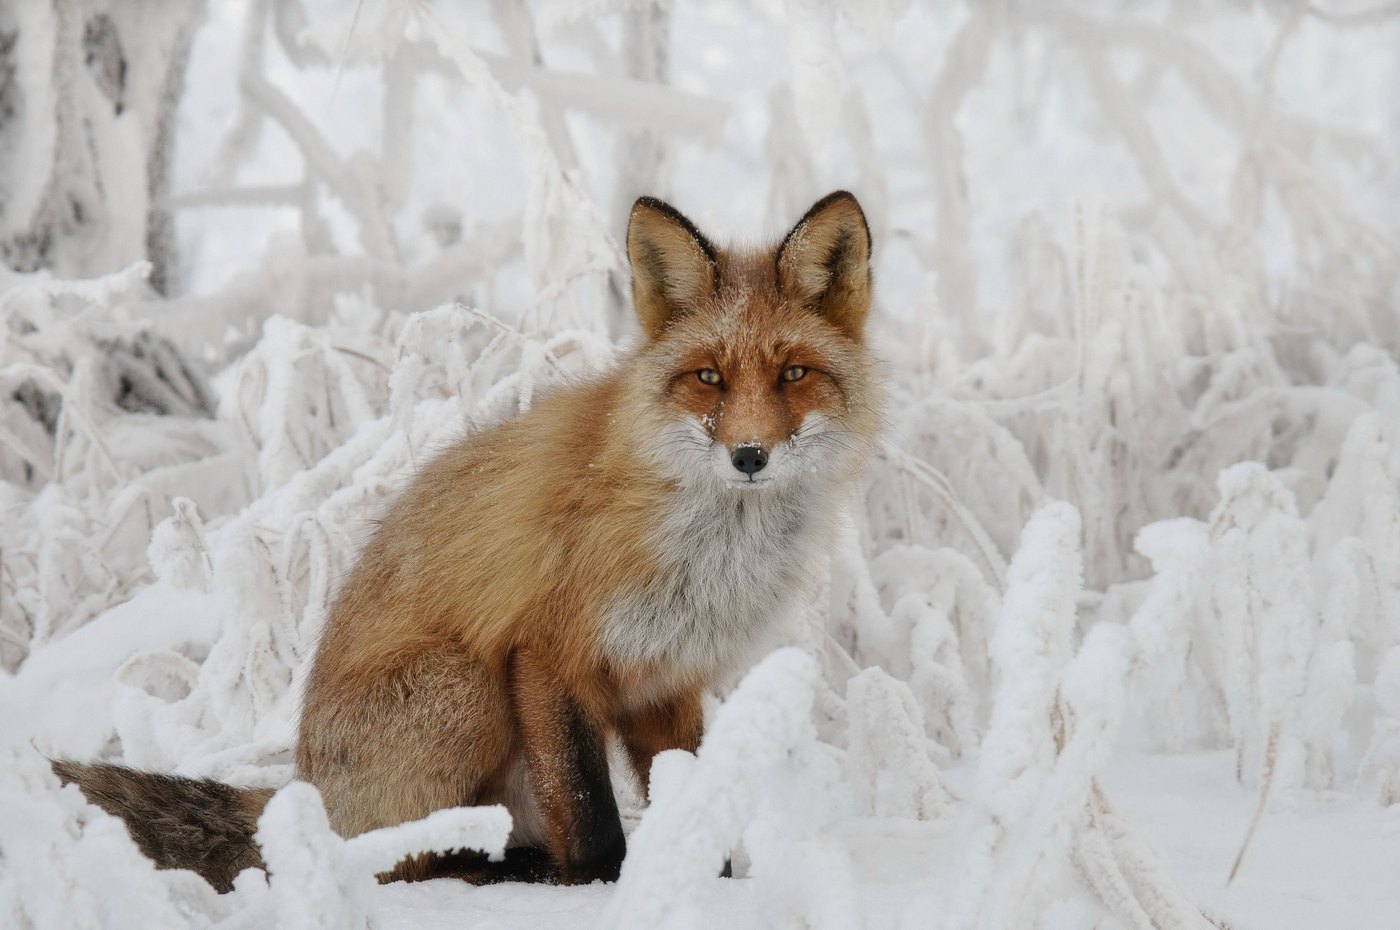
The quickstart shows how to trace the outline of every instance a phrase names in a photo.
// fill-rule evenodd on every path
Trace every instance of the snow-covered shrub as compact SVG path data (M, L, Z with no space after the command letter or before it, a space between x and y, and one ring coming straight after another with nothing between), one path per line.
M268 868L265 880L254 874L239 876L239 890L248 897L261 896L262 886L271 890L266 897L273 921L279 926L310 930L360 930L374 926L369 914L369 897L377 884L376 875L390 870L407 855L430 851L477 850L498 856L503 852L510 829L510 817L501 806L440 810L421 820L372 831L344 840L331 829L318 791L304 782L292 782L272 797L260 819L256 838Z
M847 683L849 730L846 759L859 810L866 814L923 819L945 817L952 808L927 747L920 707L908 685L877 667L865 670Z
M5 544L0 550L4 597L0 599L0 668L14 669L30 649L85 623L107 606L129 597L135 585L148 578L142 552L155 523L170 512L169 498L182 492L221 512L242 505L249 498L241 486L208 482L209 463L226 444L226 429L207 419L213 412L208 386L191 361L148 325L129 320L129 305L144 288L149 265L136 264L124 271L85 281L58 281L45 274L15 275L0 269L0 491Z
M632 837L617 891L602 917L602 925L622 927L705 926L701 895L705 884L715 882L727 856L741 838L751 859L751 873L775 887L771 926L801 919L814 926L850 926L854 889L844 852L830 834L839 814L839 773L829 748L818 742L810 713L819 670L812 658L792 648L773 653L751 670L714 717L698 756L677 752L658 756L650 805Z

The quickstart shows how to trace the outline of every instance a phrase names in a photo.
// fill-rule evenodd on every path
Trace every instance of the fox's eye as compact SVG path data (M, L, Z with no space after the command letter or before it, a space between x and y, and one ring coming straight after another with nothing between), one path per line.
M781 379L785 382L794 382L803 379L809 370L805 366L792 366L783 371Z
M712 369L702 369L696 372L697 377L700 382L707 385L714 386L719 385L722 379L719 373Z

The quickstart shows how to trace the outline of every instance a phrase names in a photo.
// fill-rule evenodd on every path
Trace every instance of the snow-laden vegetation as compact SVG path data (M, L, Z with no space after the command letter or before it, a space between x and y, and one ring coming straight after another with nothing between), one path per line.
M632 852L615 887L452 890L454 905L493 925L744 926L1019 928L1259 926L1241 886L1283 900L1267 925L1317 926L1253 861L1271 818L1313 813L1325 801L1381 823L1400 806L1400 117L1400 13L1383 7L980 4L937 10L895 2L471 4L212 2L199 24L141 14L142 3L57 1L0 9L0 237L9 270L0 274L0 924L17 927L428 926L444 884L381 889L372 876L407 851L463 846L498 851L508 829L499 809L457 812L346 841L332 834L314 791L297 784L275 796L258 832L271 875L248 873L222 898L190 874L154 871L119 826L48 774L45 752L272 787L288 783L300 684L331 598L377 515L423 460L464 432L511 415L560 380L606 367L634 338L620 238L630 201L644 192L669 198L715 236L778 234L827 189L854 189L872 220L881 308L871 326L891 389L887 432L811 602L794 606L789 642L718 699L701 752L658 758L650 807L618 776ZM1114 760L1229 754L1216 786L1180 785L1180 794L1238 791L1242 820L1187 822L1191 835L1230 834L1206 884L1188 885L1105 787ZM1343 889L1379 927L1400 901L1359 886ZM715 877L729 855L741 880Z

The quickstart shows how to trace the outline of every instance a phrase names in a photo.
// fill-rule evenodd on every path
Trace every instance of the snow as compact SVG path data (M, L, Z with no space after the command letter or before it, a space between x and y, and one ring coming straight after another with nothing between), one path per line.
M500 806L440 810L421 820L368 832L347 840L338 836L331 828L318 791L306 782L294 781L279 790L267 804L255 836L267 865L265 880L256 869L247 870L235 881L239 892L253 898L252 908L264 903L276 920L290 926L334 930L372 927L372 899L379 886L375 875L391 869L408 854L426 851L477 850L499 856L505 848L511 825L509 814ZM260 902L263 881L271 893Z
M195 35L171 152L159 148L161 70L182 22L140 32L141 11L113 3L133 63L130 114L110 110L111 65L53 64L48 43L82 5L0 8L0 116L0 245L54 210L55 177L114 215L59 242L49 270L0 274L0 925L17 927L578 927L1303 928L1400 926L1400 108L1400 15L1386 5L986 4L583 0L489 4L211 1ZM851 188L872 220L879 305L870 334L889 385L888 427L785 645L715 690L701 750L656 759L648 806L617 776L630 853L615 886L376 884L374 874L409 852L464 846L499 853L510 827L501 808L462 809L348 840L330 831L316 790L290 780L300 688L330 600L385 505L428 456L462 434L525 409L542 390L616 361L637 336L627 305L622 225L637 194L665 196L715 239L780 235L818 196ZM270 873L248 872L222 897L189 873L155 871L120 826L47 771L48 757L93 758L277 789L258 831ZM175 251L137 260L147 202L175 216ZM91 148L62 147L88 117ZM13 94L32 104L4 123Z
M696 756L675 750L657 756L649 807L629 840L629 853L615 892L601 916L601 925L630 928L662 926L701 927L709 923L704 903L706 889L724 881L718 876L727 855L742 840L750 858L750 872L774 888L767 907L783 914L780 923L803 919L814 925L841 926L851 907L849 862L828 834L840 809L835 759L817 739L810 711L819 670L811 657L792 648L775 651L753 668L716 713Z

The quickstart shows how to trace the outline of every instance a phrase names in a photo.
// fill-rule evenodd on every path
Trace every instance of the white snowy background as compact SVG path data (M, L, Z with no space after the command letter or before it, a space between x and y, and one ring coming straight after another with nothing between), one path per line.
M0 925L13 928L514 927L1371 928L1400 927L1400 37L1400 7L1380 1L922 4L883 0L448 2L413 0L15 0L0 9L0 240L11 268L0 273ZM155 871L121 828L49 775L43 754L96 758L259 786L288 782L299 687L329 602L375 517L422 460L465 431L515 413L560 379L606 366L634 340L620 240L629 204L643 192L668 198L716 238L778 236L814 199L839 186L856 191L873 224L879 307L871 326L891 388L888 427L817 600L794 612L790 642L716 697L701 752L658 759L651 806L617 776L631 850L619 883L584 887L375 885L372 874L413 849L501 845L509 825L499 809L457 811L346 842L331 834L314 790L295 783L271 802L259 834L272 875L249 872L222 898L189 873ZM739 879L715 877L730 849Z

